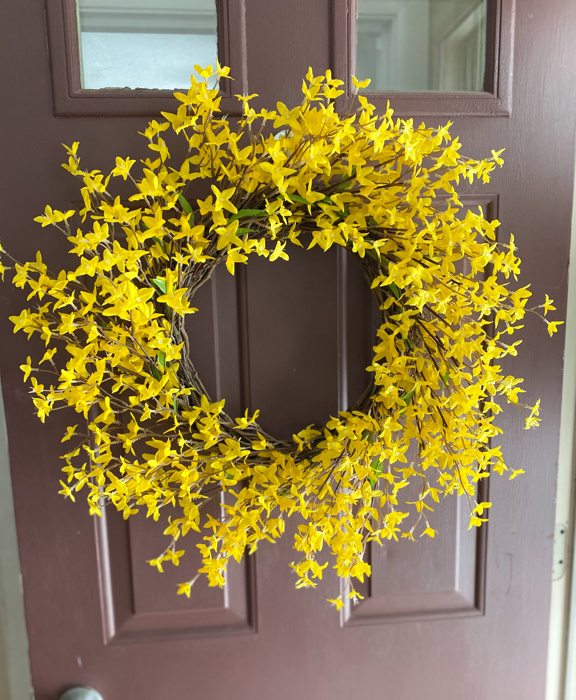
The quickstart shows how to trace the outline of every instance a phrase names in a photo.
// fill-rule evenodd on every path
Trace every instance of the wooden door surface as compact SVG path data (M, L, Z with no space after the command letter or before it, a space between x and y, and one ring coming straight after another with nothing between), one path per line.
M56 700L68 686L94 686L106 700L205 699L343 700L354 697L448 700L541 700L544 696L562 368L563 333L549 339L544 326L528 318L514 371L532 398L542 397L543 422L538 431L525 432L520 418L511 411L501 420L507 461L527 473L512 483L500 478L490 482L491 519L479 533L468 532L464 504L447 498L435 516L441 535L432 541L393 543L369 551L373 574L360 605L337 612L325 602L338 593L338 581L330 573L315 590L296 590L288 565L294 560L289 530L280 544L264 546L231 571L225 591L197 583L190 599L175 596L174 584L187 578L180 568L160 575L145 563L162 548L162 536L145 517L125 522L113 512L92 520L84 506L58 496L60 440L67 419L57 412L44 426L36 419L18 368L31 351L21 334L14 336L7 316L18 313L24 298L4 284L0 288L0 357L34 687L37 700ZM523 277L539 300L546 292L557 301L559 318L565 311L574 157L576 5L568 0L496 0L488 3L488 80L483 94L393 94L374 97L380 110L389 98L398 115L425 119L432 127L451 119L468 155L478 158L505 147L506 164L486 187L462 189L464 204L483 207L502 223L503 236L514 233L523 263ZM343 408L362 391L371 340L370 300L359 270L337 254L293 253L290 263L253 262L235 279L223 271L202 292L191 332L194 356L212 394L228 400L232 410L260 407L264 426L284 436ZM143 129L148 119L174 106L167 94L123 91L79 92L74 55L74 3L67 0L20 0L1 6L2 53L0 122L2 126L2 243L17 259L31 259L40 246L53 267L62 257L59 240L33 222L47 204L64 210L80 200L75 181L59 168L63 155L60 144L80 141L83 164L106 171L113 167L115 155L144 153ZM302 78L311 64L317 74L329 68L347 82L354 63L352 0L228 0L220 3L219 49L237 76L234 92L258 93L261 106L299 102Z

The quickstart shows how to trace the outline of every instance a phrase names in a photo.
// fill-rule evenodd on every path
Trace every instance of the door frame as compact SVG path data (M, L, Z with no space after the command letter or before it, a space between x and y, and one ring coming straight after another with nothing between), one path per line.
M572 215L571 238L566 325L558 474L557 481L555 542L549 637L547 687L546 700L576 700L576 558L574 554L576 539L576 326L576 181L575 177Z

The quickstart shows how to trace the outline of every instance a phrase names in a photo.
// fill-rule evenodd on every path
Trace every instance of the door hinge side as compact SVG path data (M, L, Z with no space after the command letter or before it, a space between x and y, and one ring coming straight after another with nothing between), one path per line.
M557 523L555 527L554 540L553 566L552 569L552 580L555 581L561 579L566 573L569 555L568 552L568 527L566 523Z

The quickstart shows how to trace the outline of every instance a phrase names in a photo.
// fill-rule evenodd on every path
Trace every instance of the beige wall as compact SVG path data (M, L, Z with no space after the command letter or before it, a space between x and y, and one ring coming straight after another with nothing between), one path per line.
M10 699L7 667L5 647L4 646L2 635L0 633L0 698Z
M8 456L8 449L2 393L0 384L0 700L28 700L31 696L31 681L28 656L28 645L25 624L20 573Z

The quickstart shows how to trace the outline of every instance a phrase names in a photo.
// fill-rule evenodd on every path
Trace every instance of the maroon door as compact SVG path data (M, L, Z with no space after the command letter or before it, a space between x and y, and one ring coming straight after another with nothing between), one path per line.
M394 543L369 551L373 572L362 603L339 614L324 601L336 595L339 582L330 574L316 590L295 591L288 564L294 559L289 532L280 544L266 546L231 571L225 592L197 583L190 599L174 596L174 583L190 578L180 568L157 574L145 562L161 551L163 538L152 522L137 518L127 523L110 512L101 520L90 519L84 506L58 497L60 438L66 418L56 413L44 427L35 418L18 367L31 351L7 320L23 300L5 284L0 287L1 366L34 685L37 700L56 700L68 686L92 686L107 700L149 700L185 698L256 700L344 700L353 697L446 700L541 700L544 696L562 366L562 333L549 340L545 327L527 318L522 349L514 369L532 398L542 397L544 421L538 431L525 432L520 417L510 412L501 422L507 433L502 443L509 461L527 473L512 483L499 478L490 484L491 520L478 535L466 531L465 503L447 499L436 514L440 538L416 544ZM565 308L574 158L576 4L567 0L489 1L488 77L485 94L390 95L398 115L423 117L433 126L451 119L470 157L506 147L506 165L484 189L463 188L464 203L483 206L502 222L503 235L514 232L524 265L523 272L538 300L548 291L562 316ZM197 363L214 397L226 397L234 409L260 407L264 426L286 435L343 407L362 390L370 349L370 305L361 277L344 257L312 252L293 255L290 263L253 263L235 279L223 272L203 291L191 336ZM3 245L21 259L29 259L40 245L54 266L61 256L57 239L31 221L49 204L62 209L79 201L74 181L57 167L62 160L61 142L81 141L83 164L109 171L115 156L142 152L145 121L173 105L163 93L78 92L72 1L22 0L2 5L2 155ZM347 80L353 65L353 2L344 0L229 0L220 3L220 51L238 77L234 91L259 92L262 105L298 101L301 79L310 64L317 73L329 68ZM387 97L375 97L380 109Z

